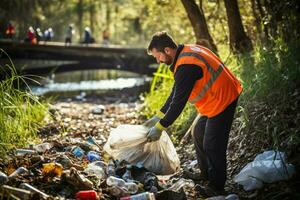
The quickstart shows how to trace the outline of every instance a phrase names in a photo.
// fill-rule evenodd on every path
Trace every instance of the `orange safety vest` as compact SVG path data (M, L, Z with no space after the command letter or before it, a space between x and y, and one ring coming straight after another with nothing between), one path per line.
M194 104L198 112L202 115L206 116L210 118L215 116L225 110L227 106L233 102L242 92L242 88L240 83L237 79L228 69L217 56L208 49L202 46L196 45L185 45L184 47L178 56L174 69L174 75L180 65L187 64L192 64L201 67L203 73L203 77L196 81L193 88L188 100L190 103Z

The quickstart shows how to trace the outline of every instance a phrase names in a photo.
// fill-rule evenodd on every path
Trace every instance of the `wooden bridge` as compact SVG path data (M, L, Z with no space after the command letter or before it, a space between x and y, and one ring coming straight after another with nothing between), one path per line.
M115 69L133 72L141 74L152 75L155 71L157 66L154 57L147 55L146 49L138 48L133 48L121 46L110 46L106 47L97 45L76 45L66 46L62 43L47 42L46 44L43 43L36 45L26 43L22 43L14 41L0 41L0 48L6 51L12 60L17 70L27 74L43 75L45 74L79 70L100 69ZM0 57L0 63L3 67L3 62L7 63L8 59L3 53Z

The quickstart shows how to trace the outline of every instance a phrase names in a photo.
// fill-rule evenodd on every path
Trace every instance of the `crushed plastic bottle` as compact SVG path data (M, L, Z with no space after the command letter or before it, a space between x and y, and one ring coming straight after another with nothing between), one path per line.
M230 194L226 196L225 199L226 200L239 200L239 196L236 194Z
M120 198L120 200L155 200L155 197L153 193L145 192L144 193L136 194L137 195L128 196Z
M77 146L72 149L72 153L77 157L83 157L84 155L84 151L79 147Z
M9 180L6 174L0 171L0 186L7 183Z
M107 171L106 172L108 176L114 176L116 174L115 169L115 164L113 160L111 158L108 162Z
M32 193L36 193L40 195L43 199L46 199L50 196L48 195L34 187L27 183L23 183L18 186L22 189L25 189L31 191Z
M123 187L125 186L125 182L124 180L113 176L109 176L106 181L107 185L110 186L114 186Z
M111 186L113 187L109 188L111 195L118 197L124 196L128 196L129 195L127 191L123 188L118 186Z
M87 155L87 158L89 162L99 161L100 160L100 156L97 152L93 151L89 151Z
M96 162L88 164L87 168L84 171L90 175L94 175L97 176L98 179L106 178L106 176L105 171L103 167L96 164L93 164Z
M43 164L43 168L42 170L43 174L47 175L56 176L60 177L62 173L63 168L61 164L53 162L54 163L49 163Z
M189 180L182 178L180 179L176 182L176 183L172 185L169 189L170 190L178 192L182 187L186 186L190 187L194 187L195 185L193 181L191 180Z
M15 153L16 153L17 156L22 156L36 154L38 153L34 150L28 149L16 149Z
M18 175L22 175L28 173L28 170L24 167L20 167L16 170L11 174L10 174L8 178L11 179L12 179L18 176Z
M131 169L132 171L132 166L131 165L127 165L126 167L126 171L122 177L122 179L123 179L127 182L132 182L133 178L132 179Z
M47 142L45 143L44 143L33 146L33 150L34 148L37 152L41 153L45 153L44 152L51 149L52 148L52 144Z
M215 196L207 198L206 200L225 200L225 196L219 195L220 196Z
M96 192L97 191L91 190L86 190L84 191L80 191L76 193L76 200L98 200L98 196Z
M125 183L125 187L128 192L128 193L133 194L137 193L139 188L138 189L138 185L132 182L128 183Z

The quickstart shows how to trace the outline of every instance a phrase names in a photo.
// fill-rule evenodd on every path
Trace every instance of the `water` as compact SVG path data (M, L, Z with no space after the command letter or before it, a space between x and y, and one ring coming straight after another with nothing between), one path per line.
M126 88L132 88L138 86L142 86L150 82L151 78L141 75L129 72L120 71L114 70L88 70L84 71L80 71L70 72L58 74L54 74L46 78L38 80L42 85L32 85L31 88L33 94L40 95L44 95L49 93L54 94L52 93L58 94L67 92L92 91L97 91L120 90Z

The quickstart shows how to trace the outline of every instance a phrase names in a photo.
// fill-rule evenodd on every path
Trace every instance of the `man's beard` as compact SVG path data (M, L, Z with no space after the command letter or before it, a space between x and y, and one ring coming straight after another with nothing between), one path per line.
M165 55L166 59L165 64L170 65L171 65L173 61L172 57L166 54L165 53L166 57Z

